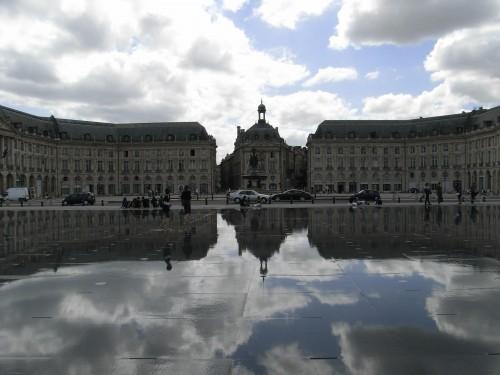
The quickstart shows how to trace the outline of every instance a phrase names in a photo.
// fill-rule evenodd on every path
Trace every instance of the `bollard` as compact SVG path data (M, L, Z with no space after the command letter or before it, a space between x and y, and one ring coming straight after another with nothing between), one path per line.
M101 200L101 206L104 206L104 200Z
M293 197L290 197L290 204L293 204Z
M398 197L398 203L401 203L401 199L402 198Z
M332 204L335 204L336 203L336 199L335 196L332 196Z
M211 199L213 202L214 199L213 192L211 195Z
M205 205L208 205L208 199L206 196L205 201Z
M313 205L315 200L313 196L311 199L311 202Z
M316 198L316 191L314 194L314 198Z
M45 206L44 205L44 202L42 200L41 202L41 207Z

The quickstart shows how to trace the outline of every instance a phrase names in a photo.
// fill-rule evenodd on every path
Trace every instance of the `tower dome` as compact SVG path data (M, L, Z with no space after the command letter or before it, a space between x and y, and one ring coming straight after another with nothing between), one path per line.
M264 122L264 124L266 120L265 119L266 108L261 99L261 102L259 106L258 107L258 116L259 122Z

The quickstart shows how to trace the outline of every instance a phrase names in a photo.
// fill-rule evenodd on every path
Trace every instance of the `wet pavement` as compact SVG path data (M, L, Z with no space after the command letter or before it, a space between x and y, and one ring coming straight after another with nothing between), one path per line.
M236 210L196 210L190 215L144 211L0 211L0 374L423 374L500 374L500 206L391 207L368 207L358 208L288 208Z

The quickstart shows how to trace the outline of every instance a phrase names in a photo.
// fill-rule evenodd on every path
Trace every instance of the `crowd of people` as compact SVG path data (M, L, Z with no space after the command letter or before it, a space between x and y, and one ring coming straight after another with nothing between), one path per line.
M160 208L167 212L170 209L171 203L170 204L171 199L170 192L166 190L165 195L155 196L153 193L148 196L136 197L130 200L125 197L123 198L121 207L124 208L147 209L152 208ZM191 213L191 192L188 186L185 186L181 194L181 201L185 214Z

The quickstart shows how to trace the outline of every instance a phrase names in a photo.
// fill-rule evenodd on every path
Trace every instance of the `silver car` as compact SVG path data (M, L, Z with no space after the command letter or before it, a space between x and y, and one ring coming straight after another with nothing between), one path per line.
M253 190L237 190L229 194L229 198L236 203L240 203L244 196L249 202L258 202L267 203L270 198L270 196L268 195L259 193Z

